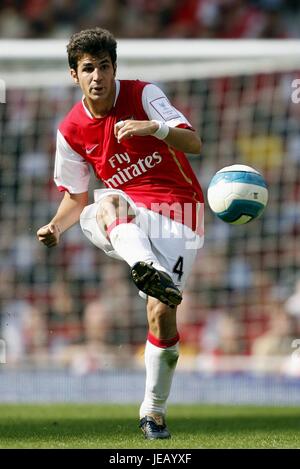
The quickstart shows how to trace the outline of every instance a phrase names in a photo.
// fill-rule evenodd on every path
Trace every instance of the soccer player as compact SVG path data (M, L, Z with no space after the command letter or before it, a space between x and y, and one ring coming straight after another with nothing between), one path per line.
M145 351L146 378L145 395L140 408L140 426L146 439L162 439L171 437L165 422L166 404L179 353L178 346L179 337L176 325L176 310L182 299L182 291L198 250L203 245L203 195L199 184L184 153L200 154L201 140L186 118L172 106L163 92L155 85L137 80L116 80L116 41L109 31L99 28L95 28L76 33L71 37L67 50L71 76L83 93L83 98L70 111L61 123L58 130L54 180L60 191L64 191L64 196L52 220L37 231L38 239L48 247L56 246L63 232L80 220L82 230L89 240L108 255L126 261L130 266L132 279L139 290L139 294L146 299L149 328ZM97 189L94 194L94 203L88 205L89 168L94 170L97 177L104 182L106 189Z

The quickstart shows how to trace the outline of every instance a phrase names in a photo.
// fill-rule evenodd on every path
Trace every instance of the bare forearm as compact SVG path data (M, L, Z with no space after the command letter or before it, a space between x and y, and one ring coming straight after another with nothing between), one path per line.
M170 126L168 136L164 140L168 145L180 151L193 154L199 154L201 150L201 140L196 133L191 130L187 129L178 128L171 128Z
M167 136L162 140L168 145L178 150L188 153L199 154L201 149L201 140L197 134L197 133L191 130L178 127L173 128L169 126L169 131ZM118 122L115 126L115 135L119 142L123 140L131 138L136 135L139 136L155 135L155 133L159 128L159 122L154 120L143 121L127 120Z
M50 223L55 223L58 227L61 234L73 225L78 222L81 213L83 209L88 203L88 192L80 194L71 194L65 193L64 197L61 202L55 215Z

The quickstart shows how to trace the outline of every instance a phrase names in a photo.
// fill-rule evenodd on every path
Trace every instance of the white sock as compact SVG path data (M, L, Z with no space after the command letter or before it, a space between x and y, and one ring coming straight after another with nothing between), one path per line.
M150 242L148 236L134 223L121 223L112 229L109 235L111 243L115 251L132 267L136 262L141 261L148 263L152 263L156 269L168 272L165 268L161 266L158 260L152 251Z
M145 350L146 380L144 400L140 408L140 418L150 414L157 414L164 415L166 411L166 402L169 395L173 377L179 355L179 343L167 348L163 348L155 346L147 340Z

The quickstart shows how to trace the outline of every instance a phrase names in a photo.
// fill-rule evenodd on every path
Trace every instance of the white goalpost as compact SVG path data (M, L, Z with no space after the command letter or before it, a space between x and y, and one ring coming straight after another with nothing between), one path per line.
M142 80L155 81L186 80L224 76L245 75L257 73L283 72L300 67L300 40L294 40L199 40L118 40L118 74L124 79L134 79L138 77ZM66 40L41 40L0 40L0 50L1 78L6 81L8 87L24 87L37 86L44 87L62 85L69 85L71 81L66 70ZM19 73L13 77L9 72L10 67L15 68L16 65Z

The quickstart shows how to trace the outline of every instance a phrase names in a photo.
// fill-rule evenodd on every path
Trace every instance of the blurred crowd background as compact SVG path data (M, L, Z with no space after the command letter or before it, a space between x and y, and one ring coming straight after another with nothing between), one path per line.
M253 356L261 370L300 376L300 366L291 360L292 353L298 354L300 333L300 254L299 245L300 223L300 105L291 101L291 82L298 74L293 72L230 77L180 82L159 83L174 104L188 117L204 141L202 155L189 159L205 192L212 176L221 167L236 163L248 164L261 171L269 185L270 201L262 218L248 225L231 226L219 221L206 206L206 242L197 259L178 313L178 326L181 337L181 368L219 371L219 357L229 357L234 368L234 357L248 358ZM64 367L80 374L97 370L141 366L147 331L145 305L129 277L129 266L106 256L86 239L77 225L65 233L58 248L48 249L38 243L35 231L51 219L62 196L52 182L57 125L80 95L76 88L58 85L47 89L16 89L7 91L7 103L0 105L0 297L1 337L7 345L7 366ZM99 25L112 29L118 37L227 37L294 37L300 34L295 25L299 19L299 2L225 0L205 1L140 0L90 1L6 1L0 5L0 32L2 37L64 37L81 28ZM101 187L101 182L94 179L91 186L91 201L93 188ZM281 362L267 360L282 356Z
M0 6L0 36L7 38L32 38L67 37L72 33L81 29L102 25L111 30L117 37L128 38L230 38L276 38L299 37L299 20L300 6L298 0L95 0L2 0Z

